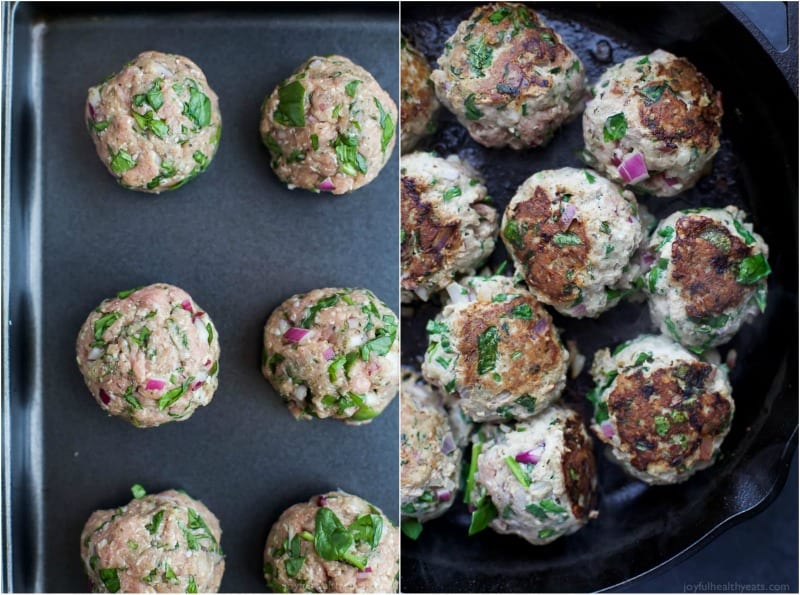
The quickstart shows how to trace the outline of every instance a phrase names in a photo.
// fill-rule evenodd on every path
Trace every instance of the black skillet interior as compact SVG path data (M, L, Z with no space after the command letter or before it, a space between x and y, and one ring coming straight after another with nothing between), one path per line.
M600 517L578 533L545 547L534 547L519 539L487 531L468 539L469 513L460 502L445 516L427 524L418 542L403 538L402 589L408 592L508 592L587 591L611 588L658 567L700 545L708 537L767 502L783 484L796 439L797 411L797 100L778 69L744 27L720 5L687 3L545 3L535 6L583 60L591 82L610 64L599 59L606 43L612 50L612 62L661 48L689 58L722 92L725 111L721 149L715 161L713 173L691 190L673 199L639 198L659 218L685 206L744 206L770 246L769 310L720 351L724 357L730 347L738 352L738 363L731 373L737 409L731 432L723 446L723 456L716 466L679 486L651 488L629 479L597 449ZM548 148L520 152L486 149L472 141L451 115L443 110L436 135L419 148L444 154L459 153L483 173L496 204L503 209L520 183L539 169L581 165L575 153L582 145L580 117L558 133ZM568 383L565 400L588 413L584 396L591 383L587 371L594 351L652 330L644 304L624 303L596 320L572 320L556 315L564 340L575 340L588 361L582 375ZM402 32L434 63L459 21L468 16L474 4L409 4L402 5ZM404 364L417 368L426 344L425 321L434 316L440 306L431 304L404 311L403 328ZM489 262L493 269L507 258L501 245Z
M79 592L88 589L79 554L80 530L93 509L114 507L131 500L130 485L139 481L151 492L178 486L202 501L220 518L227 561L222 591L265 592L261 556L269 527L285 508L316 493L339 488L366 498L398 521L397 402L369 425L354 428L332 420L295 421L260 372L261 333L269 312L290 295L322 286L368 287L398 312L397 152L374 182L344 198L286 189L269 169L269 156L258 135L259 108L264 97L310 55L343 54L370 71L397 102L397 5L282 4L98 3L76 5L20 3L14 15L14 69L10 165L11 192L4 202L10 224L8 332L10 392L4 404L10 449L4 452L10 475L12 528L4 548L5 590ZM213 401L186 421L144 431L103 414L90 397L75 363L75 336L88 313L102 300L121 289L163 280L185 288L214 319L221 341L220 385ZM151 49L184 54L198 62L219 96L224 126L219 152L205 173L179 190L155 197L122 189L102 167L87 134L83 112L87 89L142 51Z

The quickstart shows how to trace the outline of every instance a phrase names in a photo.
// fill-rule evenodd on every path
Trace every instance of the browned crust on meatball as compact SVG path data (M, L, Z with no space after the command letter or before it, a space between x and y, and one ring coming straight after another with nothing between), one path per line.
M444 222L437 217L431 204L421 200L421 195L428 191L428 185L419 179L412 177L402 177L401 188L402 227L405 237L401 247L402 269L408 273L408 277L402 281L403 288L412 291L422 283L428 276L441 269L448 255L456 253L462 244L458 221Z
M631 462L634 468L644 472L651 463L664 464L679 470L686 462L711 460L714 438L719 435L730 422L731 404L721 394L707 392L706 385L714 371L712 365L702 362L688 362L669 369L659 369L647 376L640 370L617 377L615 387L608 399L609 414L614 417L622 444L620 448L633 454ZM669 425L659 435L656 416L665 417Z
M691 317L703 318L717 315L742 303L749 289L736 281L739 263L750 254L750 250L739 237L730 233L725 226L710 218L699 215L684 216L677 221L672 249L672 277L680 286L682 300L686 303L686 312Z
M562 190L558 189L555 198L551 199L541 186L537 186L532 197L515 205L509 213L508 219L517 223L520 231L521 245L508 241L516 257L523 266L527 284L557 304L569 304L580 297L583 281L581 272L585 269L589 249L586 232L583 223L575 218L566 229L562 226L559 214L553 212L553 206L561 202ZM552 239L559 233L568 233L577 235L582 243L578 245L557 245ZM567 278L569 270L573 272L571 278Z
M493 47L504 46L512 49L501 54L502 59L495 59L485 71L485 77L475 77L469 73L469 64L464 60L464 72L471 79L483 81L476 89L493 104L506 104L510 98L539 96L541 87L550 87L549 78L537 75L536 67L542 66L549 67L566 59L571 52L559 39L554 30L543 24L536 12L527 7L509 3L491 3L475 9L470 18L471 24L466 27L470 30L462 41L466 43L483 35L486 45ZM511 14L495 24L488 19L493 13L503 9L509 10ZM517 30L508 46L505 41L498 41L499 34L509 30Z
M456 331L458 350L463 359L463 385L490 384L497 393L507 390L514 393L525 392L524 387L540 384L542 376L561 362L562 353L549 315L532 296L521 296L503 303L487 303L475 302L468 305L460 314L462 322L461 329ZM497 348L497 360L508 359L516 352L522 353L513 362L512 367L503 373L499 383L491 373L478 374L479 353L478 346L480 336L492 326L496 327L499 337ZM526 303L531 308L532 314L530 321L513 317L512 310ZM540 318L546 319L546 330L537 332L536 325Z
M684 58L678 58L665 64L659 63L655 67L658 80L650 82L643 87L634 87L635 91L643 96L639 111L640 121L650 130L654 137L663 142L668 150L676 150L679 143L692 142L698 149L706 150L717 144L720 131L720 121L723 113L720 93L715 91L706 77ZM697 101L704 96L708 97L709 105L687 107L678 94L682 92L688 92ZM647 89L666 85L657 101L650 101L647 96Z
M596 495L593 481L596 476L596 466L591 444L582 426L581 420L573 416L566 419L563 433L564 443L564 452L562 458L562 469L566 490L570 500L573 514L578 519L586 518L595 507L596 503Z
M403 50L411 64L407 64L406 60L401 60L401 80L402 84L401 105L401 123L407 123L422 117L427 118L435 96L433 85L430 79L431 69L426 59L422 55L406 46ZM416 69L417 73L424 73L425 84L409 84L419 80L419 76L412 76L412 69Z

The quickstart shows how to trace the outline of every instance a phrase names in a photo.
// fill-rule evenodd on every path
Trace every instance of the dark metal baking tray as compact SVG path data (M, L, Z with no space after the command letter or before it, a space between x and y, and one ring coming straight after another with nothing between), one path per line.
M723 359L729 346L739 353L732 375L737 411L719 463L682 485L650 488L625 476L597 447L600 517L579 532L543 548L489 531L468 538L469 514L460 501L448 514L427 524L418 542L403 539L402 582L404 592L581 592L608 589L669 564L703 545L726 528L764 508L782 488L797 441L798 395L797 285L798 107L795 91L761 45L722 5L707 3L592 3L538 3L533 5L581 57L593 82L607 66L591 53L600 41L610 44L614 62L661 47L691 59L722 93L725 112L721 150L715 161L713 174L693 189L673 199L643 197L639 200L659 217L688 206L722 206L733 204L745 207L770 246L771 275L768 312L721 349ZM449 113L443 111L438 132L422 146L443 155L457 153L476 166L486 179L490 193L501 212L523 180L540 169L582 165L576 154L583 144L580 117L558 133L549 147L531 151L489 150L475 143ZM567 385L565 400L590 415L584 395L592 385L587 372L594 351L651 330L645 304L624 303L595 320L576 320L554 316L566 340L575 340L588 361L583 373ZM404 3L401 10L401 29L433 64L450 34L477 3ZM418 366L426 344L424 322L436 314L439 305L416 307L402 323L404 364ZM501 245L489 263L493 269L507 258ZM796 72L797 32L791 38ZM796 10L788 28L797 31ZM747 544L757 557L759 544Z
M5 191L3 204L4 246L4 498L3 590L79 592L88 589L79 555L79 532L92 510L121 505L130 499L129 485L139 482L151 492L177 486L206 503L221 521L227 563L223 591L263 592L262 551L269 528L284 508L324 490L341 488L370 500L398 520L398 410L395 403L367 427L350 427L333 420L296 422L260 373L261 332L270 310L294 293L327 286L367 286L398 312L397 153L373 183L341 199L286 189L274 176L258 134L259 108L264 96L310 55L341 53L368 69L397 101L397 6L393 4L231 4L97 3L85 4L3 4L8 23L11 78L6 88ZM219 388L212 403L185 421L143 431L104 415L88 393L75 363L74 338L87 313L116 291L157 281L171 282L187 290L216 321L222 348ZM206 173L179 190L154 197L120 188L100 164L85 129L83 106L88 88L148 48L185 54L200 64L220 98L224 129L218 154Z

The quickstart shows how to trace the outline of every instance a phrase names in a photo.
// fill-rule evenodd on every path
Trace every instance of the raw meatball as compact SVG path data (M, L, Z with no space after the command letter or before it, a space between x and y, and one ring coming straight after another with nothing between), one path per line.
M510 428L503 426L493 431L488 442L482 444L479 440L473 447L473 455L467 487L474 507L470 535L480 531L487 525L499 533L518 535L534 545L543 545L575 532L596 516L596 471L591 440L578 413L557 404L535 418Z
M478 422L528 418L541 412L558 399L565 386L568 354L548 313L525 288L518 286L508 277L469 277L460 283L447 286L451 301L436 318L428 323L429 344L422 367L423 376L431 383L458 397L458 402L466 414Z
M737 333L742 324L753 319L765 309L767 297L767 277L771 271L767 261L768 247L760 236L754 232L750 223L745 222L746 213L730 205L724 209L695 209L676 212L662 221L652 235L646 256L651 264L644 278L653 323L662 331L697 354L728 341Z
M708 467L712 464L729 429L734 411L731 389L725 369L700 360L677 344L662 336L645 335L617 347L611 352L605 348L595 354L592 372L596 386L586 397L596 406L592 428L599 439L608 445L611 457L633 476L649 484L670 484L685 481L695 472Z
M460 476L462 453L457 444L442 395L415 373L405 369L401 389L401 510L404 516L426 521L442 515L453 505L458 487Z
M406 153L411 151L422 138L434 132L436 128L436 118L440 105L436 97L430 77L431 69L425 57L413 47L404 36L401 40L401 83L402 87L401 104L401 152Z
M563 168L539 172L527 179L519 188L506 209L503 221L503 240L517 270L538 300L553 306L562 314L574 317L595 317L610 308L631 291L631 257L640 246L644 233L635 196L589 170Z
M218 520L203 503L190 497L181 491L169 490L158 494L144 495L144 490L138 485L133 488L135 499L120 508L94 511L84 527L81 536L81 556L94 592L128 593L157 592L190 593L218 592L225 567L224 556L220 545L222 532Z
M77 362L87 386L103 410L113 415L122 417L138 427L153 427L168 422L186 420L197 408L210 402L217 387L220 350L216 329L210 318L185 291L174 286L160 283L141 288L119 292L115 298L106 299L88 317L80 329L77 340Z
M119 72L97 86L89 89L86 105L87 127L103 163L122 186L135 190L152 193L179 188L205 170L216 153L222 127L217 95L210 87L204 74L194 62L183 56L150 51L140 54Z
M580 59L563 41L560 35L546 25L534 11L521 4L513 3L491 3L475 9L469 19L461 22L453 35L445 45L444 53L438 60L439 68L431 74L439 100L454 114L476 142L488 147L528 148L547 144L562 124L580 112L584 98L585 71Z
M274 592L388 593L398 591L399 561L399 531L381 511L359 497L338 491L310 498L309 502L293 505L284 512L270 530L264 552L264 575L268 585Z
M710 170L713 157L719 149L720 125L723 113L720 93L716 92L709 81L687 60L657 49L649 55L633 57L608 69L593 87L594 98L586 105L583 121L584 143L594 166L615 182L629 184L657 196L672 196L690 188Z
M430 295L443 289L460 274L474 274L474 270L489 256L494 248L498 230L497 211L488 204L488 192L481 177L471 166L454 155L444 159L429 153L414 153L401 158L401 195L402 229L401 236L402 296L403 302L412 302L415 296L427 302Z
M316 192L329 191L335 194L348 193L372 181L388 161L395 143L396 105L369 72L342 56L333 55L325 57L312 56L265 99L261 109L260 134L272 157L271 165L277 176L292 189L298 187Z
M398 321L396 315L370 291L364 289L326 288L292 296L272 313L265 326L262 372L287 403L292 414L298 419L335 417L351 424L368 423L385 409L397 393L399 381L399 342L396 338Z

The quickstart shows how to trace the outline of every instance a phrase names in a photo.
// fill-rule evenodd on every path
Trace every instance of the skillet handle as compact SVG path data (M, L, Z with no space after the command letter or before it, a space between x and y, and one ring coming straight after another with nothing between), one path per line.
M772 18L781 20L780 26L785 29L786 47L777 47L765 33L763 29L751 19L738 2L724 2L723 4L730 13L745 26L769 55L778 67L791 88L796 97L798 93L798 3L794 1L775 3L763 3L773 5L780 4L784 10L782 15ZM779 24L771 20L770 25L774 26ZM783 37L779 43L783 46Z

